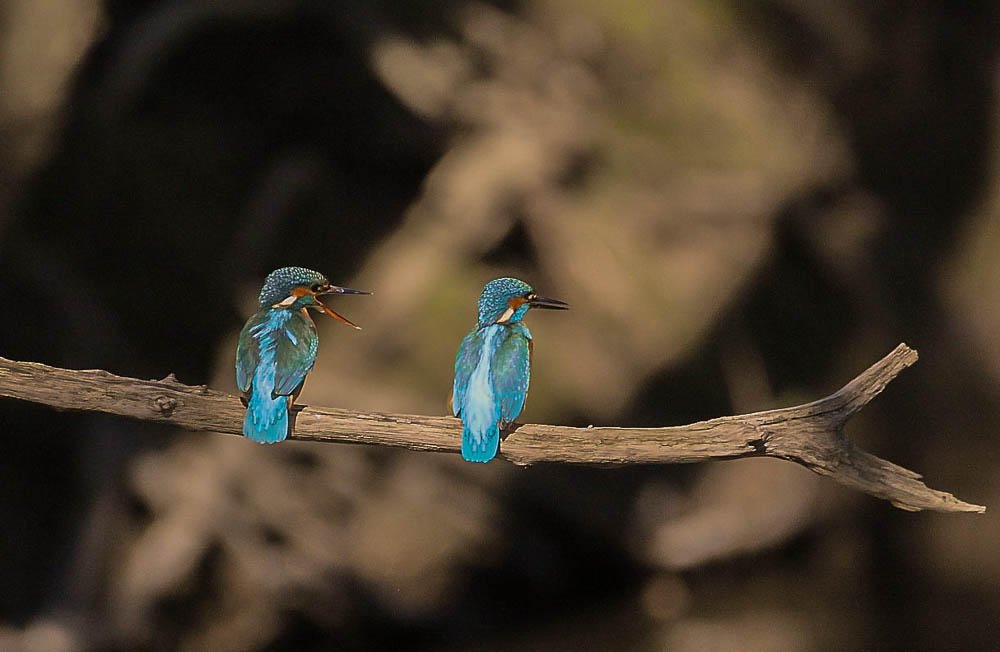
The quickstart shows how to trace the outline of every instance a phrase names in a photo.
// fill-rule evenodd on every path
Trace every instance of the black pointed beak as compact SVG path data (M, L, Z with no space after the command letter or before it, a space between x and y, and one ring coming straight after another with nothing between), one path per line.
M560 300L556 299L539 296L535 296L534 298L529 300L529 305L534 308L561 310L569 310L569 304Z
M361 330L361 328L346 318L331 309L320 301L317 297L322 296L336 294L347 294L370 295L370 292L331 285L325 289L316 293L316 302L321 310L329 316L357 330Z
M319 296L333 294L346 294L367 295L371 295L371 292L336 286L332 285L316 294Z

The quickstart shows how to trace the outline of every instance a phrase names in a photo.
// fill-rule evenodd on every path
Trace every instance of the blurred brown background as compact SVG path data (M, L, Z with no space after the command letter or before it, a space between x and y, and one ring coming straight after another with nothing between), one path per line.
M0 403L0 650L131 650L625 650L994 650L1000 637L1000 475L994 434L1000 417L1000 153L997 129L1000 22L992 3L639 0L495 2L6 0L0 17L0 356L210 385L233 392L233 343L267 271L302 264L376 296L340 299L334 307L365 327L361 333L321 321L321 352L301 401L366 410L445 414L454 352L475 319L475 300L484 281L512 274L573 305L570 313L528 316L538 346L525 422L662 426L806 401L832 391L904 340L922 359L851 423L849 433L863 448L925 474L930 485L991 508L985 516L906 513L777 460L755 460L679 467L605 469L464 464L455 456L299 443L264 448L234 437L192 434L100 416L63 414L11 402Z

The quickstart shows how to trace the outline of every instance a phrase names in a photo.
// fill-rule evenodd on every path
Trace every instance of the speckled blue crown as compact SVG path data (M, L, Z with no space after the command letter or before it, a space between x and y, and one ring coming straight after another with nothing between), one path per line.
M318 284L322 285L328 282L323 275L315 271L300 267L284 267L272 271L266 278L259 296L259 304L261 308L268 307L278 303L289 296L294 288L298 286Z
M493 280L485 285L478 302L478 314L480 327L497 321L507 309L509 300L517 297L521 297L533 291L532 287L526 283L516 278L505 277Z

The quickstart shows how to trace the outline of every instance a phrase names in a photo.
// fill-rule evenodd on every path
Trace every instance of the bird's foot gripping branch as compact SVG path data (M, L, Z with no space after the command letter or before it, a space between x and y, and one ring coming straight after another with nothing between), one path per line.
M882 391L898 373L918 360L916 351L902 344L832 395L802 405L663 428L580 428L530 424L520 426L504 440L499 454L518 465L542 462L596 464L665 464L764 456L791 460L843 484L887 500L902 509L954 512L985 512L985 508L926 487L917 474L856 448L843 433L844 423ZM65 410L103 412L136 419L169 423L185 429L241 435L245 411L237 397L200 387L185 386L170 376L159 382L122 377L98 370L70 370L0 358L0 396ZM329 408L306 407L298 415L291 439L390 446L415 450L460 453L463 424L454 417L365 413Z

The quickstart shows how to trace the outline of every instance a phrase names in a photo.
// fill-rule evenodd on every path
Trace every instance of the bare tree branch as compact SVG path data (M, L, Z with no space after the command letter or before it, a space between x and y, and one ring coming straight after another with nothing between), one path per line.
M528 424L515 427L501 444L501 455L518 465L546 462L593 464L665 464L759 456L770 456L793 461L843 484L887 500L904 510L984 512L986 507L962 502L950 494L926 488L917 474L856 448L843 433L844 423L882 391L897 374L917 360L917 352L902 344L831 396L806 404L751 414L723 417L681 426L655 428L573 427ZM184 386L171 375L159 382L117 376L101 370L67 370L35 363L0 360L0 396L42 404L62 410L103 412L143 420L168 423L190 430L241 434L244 410L236 397L200 387ZM366 413L331 408L305 407L297 414L293 439L300 440L392 446L414 450L459 453L462 424L453 417Z

